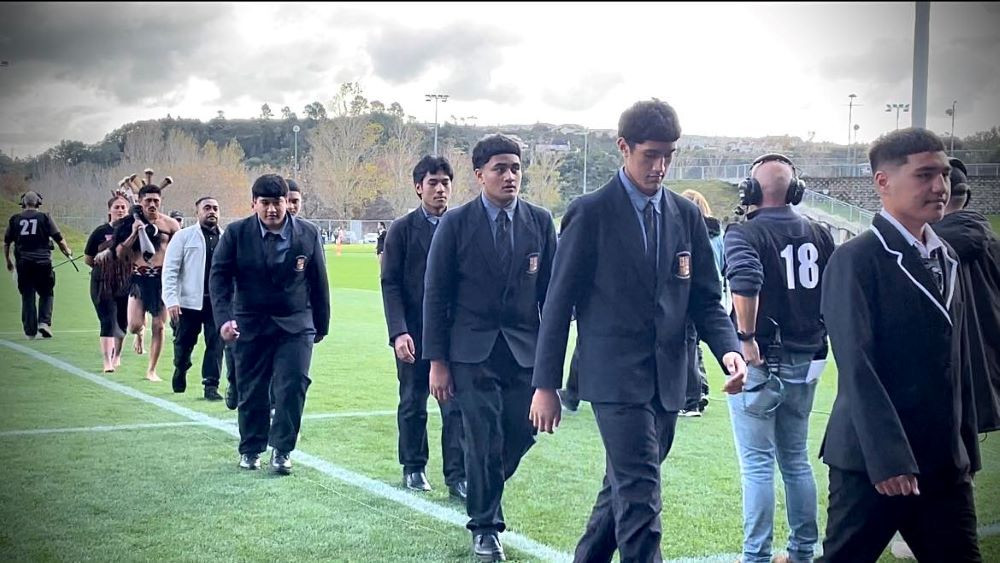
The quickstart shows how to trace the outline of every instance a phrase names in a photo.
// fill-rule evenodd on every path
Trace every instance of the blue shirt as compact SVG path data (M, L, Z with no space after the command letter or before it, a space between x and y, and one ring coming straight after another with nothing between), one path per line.
M423 213L426 220L433 225L437 226L440 219L441 218L430 213L421 205L420 208Z
M279 238L275 248L276 252L276 260L280 263L284 261L287 253L291 245L292 228L293 216L290 214L286 214L286 219L280 231L276 233ZM262 238L266 238L266 234L270 232L267 228L260 220L259 216L257 217L260 228Z
M643 214L648 202L652 201L654 209L654 221L657 239L659 238L661 210L663 195L663 189L659 188L654 195L648 196L641 192L631 181L628 177L623 168L619 169L619 177L631 202L636 212L642 235L644 249L648 248L648 242L646 239L644 220ZM657 251L657 266L659 261L659 254Z
M490 220L491 232L495 241L497 225L496 221L501 208L495 205L486 198L485 194L481 194L481 199ZM514 248L513 240L513 224L514 214L518 200L516 196L511 203L502 208L507 214L510 224L508 231L510 235L511 244L511 248Z

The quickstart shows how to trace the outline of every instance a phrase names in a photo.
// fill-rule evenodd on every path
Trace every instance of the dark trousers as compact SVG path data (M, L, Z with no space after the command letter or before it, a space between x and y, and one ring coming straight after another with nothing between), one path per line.
M918 476L919 496L885 496L878 493L865 473L845 471L830 467L829 502L826 536L820 561L830 563L865 563L877 561L895 533L899 531L919 561L933 563L961 563L982 561L978 546L976 517L972 485L967 482L941 484L923 480Z
M27 336L36 336L39 324L51 325L55 277L51 262L40 263L23 260L16 260L17 284L22 303L22 324L24 332Z
M452 363L450 368L455 390L455 398L461 410L465 437L465 463L468 491L466 506L470 520L466 527L474 532L494 530L502 533L505 527L501 504L505 481L514 474L522 457L534 443L534 430L528 417L533 391L531 384L532 368L519 367L501 333L497 339L490 356L485 362L477 364Z
M677 417L677 413L664 411L657 395L647 404L591 403L606 451L606 471L603 484L585 531L576 548L574 562L610 562L617 548L622 562L637 562L660 561L661 511L660 468L672 445Z
M174 329L174 356L175 376L185 379L188 370L192 366L191 355L200 333L204 334L205 350L202 360L202 384L206 387L219 387L223 350L223 342L215 324L210 299L206 296L201 310L181 308L181 315Z
M693 323L689 322L686 329L686 343L688 363L688 372L686 392L685 409L690 411L703 410L700 403L703 396L707 395L709 390L702 352L699 342L697 331Z
M226 374L227 384L236 387L236 376L235 353L235 347L234 343L224 343L224 360L226 368Z
M236 339L235 348L236 380L239 398L238 419L240 434L239 452L243 454L264 452L268 444L280 451L289 452L294 450L300 428L306 392L312 380L308 376L313 344L314 334L290 334L275 328L252 339ZM273 387L275 398L273 421L270 416L269 387Z
M418 359L413 365L396 359L399 384L399 403L397 411L399 462L407 472L424 470L429 456L427 429L430 361ZM449 401L439 405L442 419L442 431L441 442L444 476L446 484L453 485L465 480L465 463L462 443L464 439L461 411L455 401Z

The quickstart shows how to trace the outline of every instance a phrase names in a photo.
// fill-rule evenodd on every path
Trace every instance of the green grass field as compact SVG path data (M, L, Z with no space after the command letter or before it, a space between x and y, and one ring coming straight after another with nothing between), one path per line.
M59 267L53 339L28 341L20 333L18 297L8 275L0 281L0 360L4 392L0 398L0 448L9 455L0 473L0 561L98 561L121 560L217 561L461 561L471 559L463 507L448 499L440 469L440 420L430 416L431 461L427 472L435 490L422 496L402 491L396 453L395 410L397 395L393 358L386 339L373 245L345 247L342 257L327 248L333 303L332 335L315 348L303 431L292 477L275 478L266 471L245 472L238 470L232 411L201 399L197 370L190 371L188 393L172 394L168 381L154 384L142 380L146 359L128 352L118 373L101 374L96 319L88 295L88 275ZM663 553L667 560L732 561L742 542L739 474L725 399L715 390L704 418L680 420L674 447L663 467ZM571 553L583 529L603 475L604 453L590 408L585 405L578 414L566 416L557 434L541 436L507 486L504 505L511 532L502 536L511 560L541 560ZM992 533L982 541L986 561L1000 561L1000 438L984 442L984 472L976 479L980 524ZM835 393L835 370L831 366L821 382L812 423L811 449L814 459ZM827 467L813 459L820 495L820 527L825 527ZM775 552L782 552L787 534L780 490ZM172 352L168 342L158 372L167 381L172 371ZM721 387L722 375L710 365L712 388Z

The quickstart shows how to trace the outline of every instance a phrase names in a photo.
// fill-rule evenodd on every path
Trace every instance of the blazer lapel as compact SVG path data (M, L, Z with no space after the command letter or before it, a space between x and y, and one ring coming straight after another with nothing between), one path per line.
M681 237L681 218L676 204L667 192L665 186L660 189L663 191L661 205L659 255L657 282L658 287L674 276L674 268L677 261L676 250Z
M414 233L422 249L425 256L429 253L429 249L432 236L431 225L424 215L422 210L419 207L411 213L410 222L410 226Z
M894 256L895 261L910 283L944 315L951 325L951 317L945 305L945 301L930 274L924 266L917 250L906 242L904 238L893 225L877 213L873 219L872 230L880 240L885 251ZM946 280L946 290L948 284Z
M526 256L534 249L538 249L539 246L536 241L537 230L531 213L524 201L519 201L515 210L513 226L514 232L514 245L509 272L507 274L507 286L511 285L516 278L526 267Z
M635 279L641 280L643 286L652 291L653 286L649 275L644 273L643 265L645 260L644 250L642 242L643 235L635 209L616 172L614 180L610 187L612 192L611 196L612 208L611 212L618 218L618 228L614 230L618 243L618 247L625 255L625 260L631 265L634 270Z
M484 260L495 278L502 274L499 270L491 226L489 222L489 216L481 199L477 198L470 206L469 212L473 215L468 218L472 225L474 232L474 237Z

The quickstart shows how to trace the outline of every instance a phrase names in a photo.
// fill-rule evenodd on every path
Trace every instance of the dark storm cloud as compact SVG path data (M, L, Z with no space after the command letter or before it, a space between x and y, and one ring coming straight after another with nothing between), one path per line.
M488 100L502 103L517 100L519 96L515 77L500 76L496 73L503 61L503 49L516 43L514 38L492 30L478 27L473 24L464 23L451 25L446 29L410 29L388 24L370 39L368 46L374 73L391 84L402 84L417 78L430 69L440 69L440 89L461 100Z
M4 59L12 61L7 79L0 82L0 97L5 98L23 94L52 80L57 79L95 88L125 103L156 95L171 87L178 77L190 71L184 66L191 54L212 37L215 30L220 28L232 8L212 5L187 5L183 9L162 5L12 4L4 5L4 16L0 21L0 46Z

